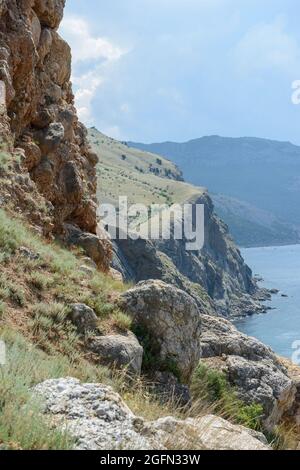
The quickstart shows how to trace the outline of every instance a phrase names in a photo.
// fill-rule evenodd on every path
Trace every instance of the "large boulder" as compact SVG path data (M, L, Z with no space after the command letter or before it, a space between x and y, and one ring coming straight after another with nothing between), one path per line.
M141 435L138 431L137 419L118 394L113 391L111 387L98 384L81 384L78 379L66 378L45 381L34 388L34 392L44 400L44 413L48 416L53 424L67 430L76 440L75 450L143 450L154 449L151 440ZM163 448L157 444L158 449Z
M230 383L235 386L239 397L246 403L258 403L262 405L264 410L264 426L271 430L294 405L296 394L296 388L292 380L277 367L269 361L265 360L259 361L251 361L241 357L235 356L229 356L226 363Z
M113 391L111 387L100 384L81 384L78 379L70 378L46 380L34 388L33 393L42 399L44 413L52 425L66 431L74 437L76 450L180 450L184 449L205 450L269 450L263 435L240 426L235 426L224 420L215 416L205 416L197 420L192 419L180 420L171 417L163 418L157 421L148 423L133 414L118 394Z
M226 319L202 315L202 333L201 337L202 353L202 360L208 367L217 369L225 373L230 384L235 388L240 399L247 403L257 403L263 406L264 414L263 421L266 428L271 429L280 421L282 417L294 407L296 392L295 382L288 376L286 368L279 360L272 350L256 339L247 336L241 333Z
M87 232L83 232L77 227L69 224L65 224L64 227L66 235L66 238L69 244L78 246L82 248L88 257L90 257L94 262L101 270L105 272L109 272L110 268L111 243L107 236L105 239L105 234L100 238L96 235Z
M220 417L212 415L207 415L197 419L193 419L179 420L172 417L168 417L160 419L149 425L149 429L160 436L160 440L173 448L200 450L271 450L263 434L249 429L239 425L234 425Z
M188 381L201 356L200 338L201 332L201 316L196 303L192 297L175 287L158 280L151 280L149 281L141 282L121 296L119 301L121 308L125 310L133 319L134 324L138 326L139 330L148 337L148 341L154 346L153 352L157 357L157 369L161 363L171 362L175 365L183 381Z
M127 370L129 374L139 375L141 371L143 355L143 349L136 337L133 333L128 332L126 335L109 335L92 337L89 342L89 348L98 355L101 363L114 366Z
M84 334L96 330L98 323L98 319L93 309L84 304L80 303L76 303L69 306L70 311L69 316L70 321L76 326L77 330L80 334Z
M201 337L202 357L208 357L221 356L222 354L240 356L252 360L269 359L281 369L284 369L277 359L273 351L268 347L256 339L241 333L236 328L231 322L223 318L205 315L202 315L202 332Z

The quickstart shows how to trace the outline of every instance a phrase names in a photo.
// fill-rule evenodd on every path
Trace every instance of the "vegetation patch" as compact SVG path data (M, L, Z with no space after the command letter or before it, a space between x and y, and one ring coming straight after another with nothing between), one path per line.
M262 425L261 421L264 414L262 405L255 403L248 405L238 399L236 391L229 383L225 373L208 367L201 362L194 374L192 384L192 391L195 401L199 400L203 402L207 402L217 414L221 414L224 418L245 426L255 430L262 430Z

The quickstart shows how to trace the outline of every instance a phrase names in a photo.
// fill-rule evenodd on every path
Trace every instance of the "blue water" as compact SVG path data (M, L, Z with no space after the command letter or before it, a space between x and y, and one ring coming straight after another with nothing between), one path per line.
M273 350L280 355L290 358L295 350L292 347L294 342L300 340L300 245L295 245L291 246L241 249L244 258L255 274L257 274L265 280L259 284L264 287L280 289L280 294L272 296L272 300L266 304L276 309L262 315L256 315L239 320L235 323L238 329L248 335L253 336L272 347ZM287 299L280 296L282 293L288 295Z

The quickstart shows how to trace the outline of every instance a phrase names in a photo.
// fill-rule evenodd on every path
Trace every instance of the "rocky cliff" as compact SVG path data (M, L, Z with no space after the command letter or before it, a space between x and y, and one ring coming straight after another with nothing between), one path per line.
M31 181L26 192L26 181L20 191L20 198L16 203L22 211L24 195L29 192L38 192L44 199L50 219L47 230L58 235L64 235L64 223L72 224L81 231L95 234L97 226L96 209L96 168L97 158L90 148L86 139L87 131L77 118L70 79L71 69L71 52L67 43L59 36L57 29L62 19L65 0L5 0L0 2L0 79L5 85L5 101L0 120L1 139L6 142L7 150L13 154L12 164L16 164L16 155L21 160L22 169L14 168L14 173L19 172L19 185L28 174ZM109 248L108 244L102 249L107 250L107 260L109 261ZM107 264L103 255L104 266L107 270ZM40 223L41 227L45 230L45 223ZM6 187L6 198L10 192ZM38 217L34 218L35 225L38 221ZM2 195L5 200L5 190Z
M258 289L253 279L251 270L245 263L238 249L229 234L227 226L216 216L211 199L207 192L199 190L199 194L194 196L185 202L192 205L203 204L205 216L204 221L205 242L202 250L190 251L185 250L188 239L176 240L172 229L170 239L146 240L141 237L136 240L117 240L114 244L115 255L113 259L113 266L122 273L125 279L136 282L149 279L161 279L186 291L193 297L204 312L216 314L228 317L245 316L263 312L265 308L259 301L267 296L267 292Z

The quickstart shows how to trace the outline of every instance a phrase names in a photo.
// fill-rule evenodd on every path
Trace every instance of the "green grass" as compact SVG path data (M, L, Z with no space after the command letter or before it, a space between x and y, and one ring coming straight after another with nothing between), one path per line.
M17 283L13 282L6 278L5 274L0 274L0 298L7 300L9 299L19 307L23 307L25 304L25 294L21 286Z
M225 418L255 430L262 430L263 407L259 404L255 403L248 405L238 399L236 391L229 383L226 376L223 372L210 368L201 362L194 373L191 387L194 400L206 401L210 403L217 414L221 414Z
M6 306L5 301L4 303L1 299L0 302L0 320L3 315L5 311Z
M0 150L0 170L2 169L6 170L11 159L11 158L10 154L2 150L1 152Z
M142 203L148 207L152 204L164 204L171 205L173 201L180 203L184 202L191 197L202 193L203 189L172 179L166 178L166 176L180 177L180 174L177 168L171 161L153 154L129 147L121 143L102 134L93 128L89 130L89 140L92 147L99 157L99 164L97 169L97 173L99 182L98 189L98 196L101 201L118 204L118 197L127 195L129 204ZM144 222L141 218L139 221Z
M113 313L112 318L115 326L122 331L126 331L131 330L132 326L132 319L126 314L119 310L117 310Z
M72 439L68 435L50 427L40 413L40 403L32 397L30 390L32 386L50 377L59 377L68 372L69 368L64 358L49 358L30 345L20 336L7 330L1 330L1 339L6 340L7 350L7 364L0 367L0 445L2 449L68 449L72 447Z

